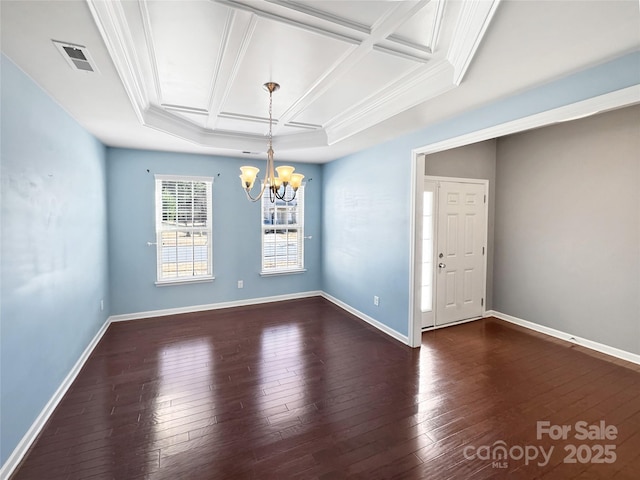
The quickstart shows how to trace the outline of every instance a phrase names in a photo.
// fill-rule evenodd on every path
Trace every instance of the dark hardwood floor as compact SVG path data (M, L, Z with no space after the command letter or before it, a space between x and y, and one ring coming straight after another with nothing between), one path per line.
M640 367L517 327L492 318L425 333L421 350L406 348L322 298L308 299L112 324L15 474L13 479L282 479L399 478L403 479L570 478L637 479L640 468ZM553 434L568 425L567 440L538 433L538 422ZM583 431L608 438L580 439ZM506 450L506 458L494 457Z

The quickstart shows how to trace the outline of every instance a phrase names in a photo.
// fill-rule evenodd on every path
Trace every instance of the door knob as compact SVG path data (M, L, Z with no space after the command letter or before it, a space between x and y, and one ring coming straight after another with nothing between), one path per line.
M441 262L441 263L438 264L438 267L441 268L441 269L446 267L446 264L445 264Z

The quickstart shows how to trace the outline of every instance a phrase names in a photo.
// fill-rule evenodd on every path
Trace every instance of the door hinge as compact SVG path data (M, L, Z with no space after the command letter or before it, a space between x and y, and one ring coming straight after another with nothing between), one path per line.
M484 300L482 297L481 302L481 306L484 306Z
M485 248L483 245L482 250L482 255L485 255Z

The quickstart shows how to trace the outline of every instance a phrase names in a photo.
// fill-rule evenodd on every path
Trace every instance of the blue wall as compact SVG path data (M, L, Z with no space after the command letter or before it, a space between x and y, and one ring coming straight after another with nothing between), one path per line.
M1 257L0 355L1 365L1 463L5 461L53 395L108 316L108 285L105 147L81 127L7 58L2 55L1 64ZM105 299L105 311L100 310L100 299Z
M323 211L323 290L331 295L404 335L408 335L410 268L410 237L411 183L410 172L413 149L618 90L640 83L640 52L634 52L609 62L500 101L327 164L324 173L325 185ZM380 296L380 304L377 308L373 304L373 295Z
M640 83L640 53L636 52L616 60L498 102L325 165L296 164L307 177L306 235L314 236L306 244L306 274L260 278L260 250L259 206L246 201L238 183L238 159L196 155L105 148L83 129L3 55L2 60L2 182L1 309L1 442L0 460L4 463L109 314L124 314L300 292L322 290L404 335L408 334L410 187L411 149ZM155 250L145 244L154 241L154 174L214 175L214 282L195 285L155 287ZM380 306L373 306L373 295L380 296ZM245 289L237 289L237 280L244 280ZM104 297L105 312L98 307Z
M320 290L322 286L321 277L320 223L321 219L322 177L321 165L293 164L305 177L305 235L314 237L305 241L305 272L300 274L261 277L260 241L260 203L250 203L239 185L239 159L199 155L109 148L107 152L108 160L108 177L110 272L112 314L123 314L201 305L301 292ZM147 246L147 242L155 242L155 187L154 174L213 176L213 268L215 278L214 282L156 287L156 248ZM265 161L246 163L255 164L264 173ZM237 280L244 280L244 289L237 289Z
M323 291L407 336L409 299L409 250L410 168L410 146L398 140L327 164L324 173L325 186L323 210ZM374 306L373 295L380 297L379 306Z

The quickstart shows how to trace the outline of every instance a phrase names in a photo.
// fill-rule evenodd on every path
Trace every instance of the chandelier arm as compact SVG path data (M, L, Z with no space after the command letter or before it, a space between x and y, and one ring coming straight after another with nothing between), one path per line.
M263 196L266 184L266 173L265 176L265 181L262 182L262 186L259 193L256 197L253 197L250 193L250 189L246 188L244 189L247 196L250 201L255 202L259 201L262 197Z
M297 190L293 190L293 195L288 200L286 197L286 186L285 186L282 194L276 192L276 198L285 202L286 203L288 203L294 200L296 196L297 192Z

